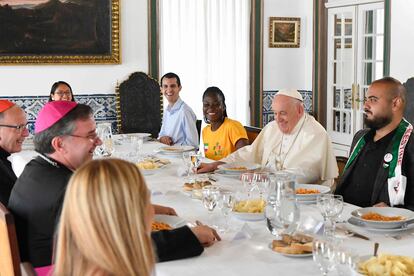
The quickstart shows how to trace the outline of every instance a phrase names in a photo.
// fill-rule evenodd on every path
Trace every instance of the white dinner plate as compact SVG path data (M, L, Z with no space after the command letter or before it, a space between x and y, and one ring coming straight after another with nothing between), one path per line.
M184 152L186 152L191 151L195 149L193 146L187 146L175 145L173 146L163 146L156 150L155 151L162 154L169 155L180 155Z
M154 221L162 222L165 223L169 224L172 228L176 228L180 227L185 226L187 222L183 219L177 216L163 215L158 214L154 216Z
M296 258L299 258L310 257L314 254L310 253L296 254L290 254L274 251L272 247L272 241L268 246L271 251L275 253L280 254L284 256Z
M357 221L360 226L364 226L370 228L377 229L381 229L406 228L410 223L414 223L414 212L407 209L390 207L368 207L366 208L362 208L355 210L351 212L351 216ZM372 212L380 214L384 216L401 216L405 219L398 221L379 221L367 220L362 218L363 215L368 213Z
M321 193L315 194L296 194L296 198L297 198L299 202L302 201L311 201L315 202L318 196L318 195L323 194L329 193L330 192L330 188L326 186L314 184L296 184L295 188L298 189L300 188L305 189L316 189Z
M354 217L350 217L347 222L351 225L357 227L366 231L373 232L381 234L389 234L401 232L414 229L414 224L408 224L407 227L387 228L374 228L369 226L363 225L361 221L354 218Z
M232 215L238 219L245 221L260 221L265 219L265 216L263 212L261 213L253 213L241 212L237 212L231 211Z
M224 174L236 175L240 175L242 173L260 168L260 166L261 165L252 163L244 162L236 162L232 163L228 163L224 164L218 166L218 169Z

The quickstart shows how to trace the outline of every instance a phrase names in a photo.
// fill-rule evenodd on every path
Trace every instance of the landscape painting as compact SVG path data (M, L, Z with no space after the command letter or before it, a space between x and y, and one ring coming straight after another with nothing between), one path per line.
M111 64L120 62L119 49L119 0L0 0L0 64L26 64L49 63L92 63Z

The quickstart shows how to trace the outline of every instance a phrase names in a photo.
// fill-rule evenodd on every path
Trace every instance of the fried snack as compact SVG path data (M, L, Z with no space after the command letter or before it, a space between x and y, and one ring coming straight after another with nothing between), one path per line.
M162 222L161 222L156 221L152 222L152 231L169 230L173 229L172 228L169 224Z
M204 181L196 181L193 183L184 183L183 188L184 190L189 191L195 190L197 189L201 189L206 186L212 185L213 184L209 181L208 180Z
M247 170L247 167L243 166L238 166L240 167L234 167L226 168L226 170L238 171L242 171Z
M302 234L296 233L298 234L293 235L283 234L282 236L282 240L273 240L272 243L272 250L273 250L280 253L289 254L302 254L311 253L312 251L312 244L313 238L309 236Z
M366 220L379 221L400 221L406 218L402 217L403 216L385 216L375 212L369 212L367 213L362 215L361 218Z
M261 213L265 210L264 209L266 202L262 199L253 199L251 200L244 200L237 202L236 203L233 208L233 211L237 212L246 213Z
M309 189L303 188L300 188L296 189L296 194L320 194L320 191L317 189Z
M166 147L164 148L163 149L163 150L168 151L174 152L181 151L181 149L180 148L172 147Z
M389 255L385 254L381 254L377 257L372 257L368 260L364 262L359 263L358 268L358 272L364 275L371 276L405 276L414 275L414 258L403 256Z
M135 164L141 169L149 170L154 169L156 169L160 167L161 165L155 162L149 161L142 161Z

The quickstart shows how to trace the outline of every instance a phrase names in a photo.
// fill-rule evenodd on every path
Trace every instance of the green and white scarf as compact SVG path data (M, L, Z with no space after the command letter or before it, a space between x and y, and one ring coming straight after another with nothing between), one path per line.
M391 153L386 153L384 157L384 162L383 164L384 168L389 167L388 178L388 190L390 201L391 206L404 204L404 199L406 187L406 177L402 175L401 167L404 154L405 147L408 141L412 131L413 127L410 123L403 118L400 123L392 139ZM358 141L351 154L345 167L345 172L358 155L366 143L365 136L364 134Z

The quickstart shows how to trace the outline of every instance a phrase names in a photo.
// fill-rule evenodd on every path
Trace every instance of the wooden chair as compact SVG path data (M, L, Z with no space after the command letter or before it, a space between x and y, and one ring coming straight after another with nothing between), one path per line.
M131 133L136 132L147 133L151 133L153 138L157 138L161 126L163 107L163 97L158 82L150 77L146 73L140 72L134 72L127 79L117 86L116 91L117 124L119 133Z
M30 263L20 263L20 257L14 220L12 215L4 205L0 203L0 276L12 276L31 275L35 275L33 268Z
M337 156L336 159L338 167L339 176L341 176L344 170L346 164L348 160L348 158L346 157L341 156Z
M257 127L248 126L244 126L245 130L246 130L249 142L249 144L252 144L253 142L259 134L260 133L262 129Z

